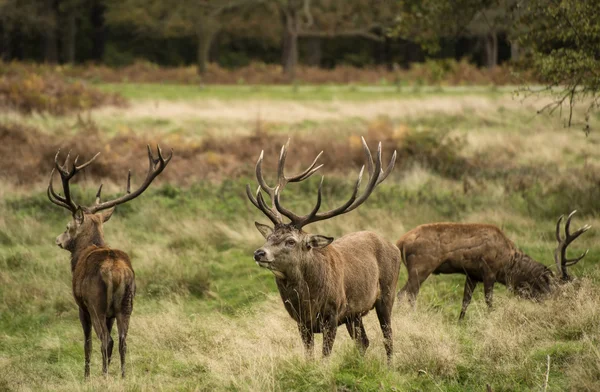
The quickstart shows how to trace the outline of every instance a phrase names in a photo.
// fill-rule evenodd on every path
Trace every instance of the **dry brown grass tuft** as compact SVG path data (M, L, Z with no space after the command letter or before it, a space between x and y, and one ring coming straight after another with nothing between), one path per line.
M176 154L171 164L171 170L165 172L159 180L186 185L202 179L217 180L224 178L235 178L253 173L256 160L261 150L265 150L265 168L270 172L275 169L280 148L288 140L284 135L266 133L259 130L246 136L218 137L209 135L199 143L190 143L184 139L167 135L141 135L129 131L107 138L91 123L78 124L82 129L65 143L64 137L43 133L32 127L15 124L0 124L0 159L0 163L12 169L2 172L1 177L9 182L23 185L35 183L45 179L50 171L57 149L62 148L64 153L70 150L86 159L101 151L102 155L78 181L99 179L122 183L129 168L134 174L141 175L145 172L147 163L144 157L147 144L160 144L165 152L172 148ZM447 175L453 175L468 166L468 162L457 156L457 147L452 140L438 140L432 133L405 131L397 137L393 128L376 124L368 130L366 139L374 152L377 140L383 141L384 157L389 157L395 148L399 152L398 165L408 167L415 162L422 162ZM310 135L294 137L294 143L288 165L291 171L312 161L319 151L326 151L321 160L330 171L356 171L365 161L359 136L340 138L335 136L315 138Z
M127 102L123 97L115 93L106 93L90 86L82 81L71 82L59 74L41 75L26 71L0 76L0 108L14 110L27 114L35 112L40 113L49 113L55 115L63 115L67 113L83 111L103 106L125 106Z
M11 73L27 71L42 74L56 74L90 80L114 83L166 83L195 84L199 83L218 84L290 84L290 79L284 74L280 65L259 63L253 63L247 66L234 69L224 69L215 64L209 64L206 74L199 78L195 67L163 67L147 62L139 61L133 64L118 68L112 68L104 65L68 66L54 66L13 63L3 64L3 73ZM334 83L338 84L361 83L368 84L393 83L411 84L415 83L428 84L463 85L496 85L517 84L526 80L532 80L532 76L526 72L519 76L515 76L512 69L507 66L496 67L492 70L477 67L464 60L460 61L450 60L430 60L425 63L412 65L410 69L400 69L390 70L384 67L375 67L361 68L344 65L331 69L306 66L299 66L296 71L296 80L310 84L323 84Z

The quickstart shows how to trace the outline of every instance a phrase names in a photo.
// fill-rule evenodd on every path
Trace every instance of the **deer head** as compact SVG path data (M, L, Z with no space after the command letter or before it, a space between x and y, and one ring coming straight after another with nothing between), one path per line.
M303 227L309 224L350 212L365 202L377 185L381 183L391 172L395 164L396 156L396 151L385 171L382 169L381 154L381 142L379 145L375 162L363 137L362 142L366 158L369 175L369 183L359 196L360 187L365 167L361 169L352 194L348 201L341 206L327 212L319 213L321 207L323 176L319 185L316 204L311 212L303 216L299 216L283 206L281 202L281 193L288 183L299 182L308 178L324 165L316 165L322 151L307 169L295 176L287 177L284 172L284 168L289 144L289 140L281 149L277 172L277 184L274 188L266 184L262 172L262 163L264 155L264 151L260 154L256 166L256 177L259 186L254 196L248 184L246 188L247 195L253 205L263 212L269 219L273 223L274 227L256 222L256 227L265 238L266 242L263 246L254 252L254 259L259 266L269 269L278 277L286 276L290 270L294 268L304 260L312 257L315 252L320 252L334 241L332 237L304 232ZM269 195L272 207L268 207L263 197L263 191ZM290 222L285 223L283 217L287 218Z
M78 249L91 245L104 246L103 233L103 223L109 220L116 206L132 200L144 192L156 177L161 173L172 158L172 150L169 157L165 159L159 146L157 146L158 157L155 159L149 146L148 147L149 169L145 180L139 188L131 193L131 172L128 173L126 194L118 198L102 202L101 197L102 185L99 187L94 205L87 207L76 204L72 199L69 182L74 176L94 161L100 153L96 154L92 159L81 165L77 165L79 155L75 159L71 165L69 161L70 152L61 166L58 162L60 151L59 149L55 157L55 166L51 173L47 193L49 200L53 203L68 210L72 213L72 220L68 223L65 231L56 238L56 244L60 247L73 253ZM63 195L56 194L53 187L53 181L55 170L60 173L63 189Z
M562 282L566 282L572 279L568 273L567 268L576 264L588 254L588 249L580 256L573 259L568 259L566 253L569 245L582 234L592 227L588 224L582 227L572 234L570 232L570 225L573 217L577 210L573 210L568 216L565 225L565 237L561 238L560 229L561 223L564 217L562 214L557 221L556 230L556 239L558 243L557 247L554 253L554 257L557 268L559 274L559 278Z
M543 264L536 261L524 253L520 253L513 268L507 275L508 286L519 295L523 297L537 299L551 292L557 281L551 270ZM587 250L577 258L569 259L566 257L567 247L582 234L592 227L589 225L585 225L574 233L570 234L570 226L572 218L577 211L575 210L568 215L565 227L565 236L563 239L560 233L561 225L564 215L558 219L556 227L556 237L558 244L554 253L554 257L558 272L558 282L567 282L572 279L567 270L567 267L574 265L586 256Z

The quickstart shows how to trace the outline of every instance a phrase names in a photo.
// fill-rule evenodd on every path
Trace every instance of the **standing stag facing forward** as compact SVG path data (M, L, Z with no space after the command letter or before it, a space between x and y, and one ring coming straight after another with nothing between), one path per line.
M449 274L458 273L466 275L462 308L459 318L463 320L477 282L483 282L485 296L488 307L492 306L493 287L496 282L505 285L514 292L523 297L536 299L551 291L553 287L553 272L543 264L534 260L517 248L511 240L496 226L485 224L461 223L434 223L419 226L403 235L397 242L408 271L408 281L399 293L399 298L407 294L412 305L423 282L432 274ZM566 254L567 246L592 226L586 225L571 235L570 228L571 220L576 211L573 211L566 220L564 238L559 234L563 215L559 219L556 226L556 237L558 244L554 254L555 263L562 282L571 280L566 268L575 264L585 256L587 252L574 259L567 259Z
M331 218L354 210L364 202L378 185L389 175L395 165L395 152L386 170L382 170L380 142L375 163L366 142L362 139L370 179L364 191L359 195L364 166L361 170L350 199L340 207L320 214L323 178L318 189L316 205L310 213L304 216L298 216L283 206L280 200L281 192L288 183L304 181L323 166L316 166L320 153L307 170L293 177L285 177L284 169L289 141L282 147L277 171L278 184L274 187L267 186L262 171L263 152L256 163L256 177L259 185L255 197L247 185L247 194L250 201L270 219L275 228L256 222L256 227L266 239L266 243L254 253L254 259L259 266L268 269L274 274L277 286L287 312L297 323L302 340L308 354L312 356L314 333L323 333L323 356L329 355L333 346L338 325L345 324L349 333L363 353L369 344L361 318L375 308L383 333L388 362L393 353L391 317L401 258L399 250L391 243L375 233L365 231L348 234L335 241L330 237L306 233L302 228L308 224ZM263 197L262 190L270 196L272 206L268 207ZM291 221L284 224L282 215Z
M172 153L166 160L158 146L158 158L154 158L152 152L148 146L149 169L145 181L137 190L131 192L130 187L131 173L127 174L127 194L113 200L101 202L102 184L97 191L95 205L88 207L78 205L72 200L69 182L75 175L94 161L99 153L82 165L77 165L78 157L70 164L68 154L62 167L58 162L60 149L55 156L55 167L52 171L47 193L51 202L70 211L74 217L68 224L65 232L56 238L56 244L71 253L72 286L74 298L79 308L79 316L84 334L85 367L84 376L89 377L90 370L91 336L92 325L102 345L103 372L106 376L112 354L113 340L110 334L116 317L119 339L119 348L122 376L125 377L126 340L135 291L135 276L129 257L125 252L108 247L104 241L103 224L109 220L116 206L134 199L146 190L151 183L164 169L172 158ZM60 173L63 189L63 197L53 190L53 178L56 170Z

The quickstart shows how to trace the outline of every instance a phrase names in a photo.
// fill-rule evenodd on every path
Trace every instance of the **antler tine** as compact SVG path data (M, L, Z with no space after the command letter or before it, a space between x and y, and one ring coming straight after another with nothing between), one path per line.
M556 233L556 237L558 244L554 254L557 267L563 281L568 281L572 278L568 275L567 267L575 265L587 255L588 249L580 256L573 259L568 259L566 255L567 247L582 234L591 228L591 225L587 224L579 229L574 233L570 233L570 227L571 221L577 210L573 210L568 216L565 225L565 239L561 238L560 231L560 225L564 216L560 217L557 222Z
M555 234L557 242L561 243L563 241L561 237L560 232L561 223L564 217L564 215L561 215L558 220L557 222Z
M98 190L96 194L95 203L95 205L99 205L101 202L101 194L103 186L103 184L101 183Z
M128 170L127 185L126 189L126 193L129 194L131 193L131 170Z
M261 187L259 186L256 192L256 196L253 195L251 190L250 185L246 185L246 192L247 196L253 205L260 210L270 219L272 223L276 225L282 222L280 219L271 209L267 207L262 196L261 191Z
M391 172L395 166L395 164L397 156L397 152L395 149L394 152L390 161L385 171L382 171L378 179L377 184L377 185L385 180Z
M148 152L149 166L145 180L139 188L132 192L130 188L131 180L131 173L129 170L128 174L126 194L113 200L103 202L90 207L86 207L86 211L90 213L95 213L101 210L111 208L129 201L141 195L149 186L153 181L167 166L173 156L173 150L168 158L164 158L158 145L157 148L158 158L154 158L152 151L149 145L147 146Z
M261 189L268 193L272 198L274 194L274 188L271 187L267 185L262 173L262 164L264 157L264 150L262 150L257 161L255 169L255 172L257 180Z
M282 146L279 159L277 171L277 178L278 186L280 187L284 187L287 183L287 179L285 178L284 169L285 163L287 156L287 150L289 146L290 140L290 138L288 138L287 142Z

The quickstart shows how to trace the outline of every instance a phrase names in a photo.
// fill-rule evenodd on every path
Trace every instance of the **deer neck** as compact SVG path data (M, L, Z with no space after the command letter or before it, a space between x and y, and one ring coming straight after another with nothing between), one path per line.
M106 247L106 244L104 240L103 233L101 229L97 229L88 234L82 232L75 242L75 245L71 253L71 266L73 272L79 260L88 248L93 247Z
M319 293L331 278L331 269L329 253L329 247L322 249L314 249L308 252L295 262L292 267L283 272L284 278L277 278L276 280L279 288L285 291L293 291L295 296L308 297L313 297Z
M542 283L544 275L552 275L552 272L543 264L532 258L520 250L515 252L511 268L508 268L504 275L505 282L500 282L514 289L520 284L525 283L531 285L538 285Z

